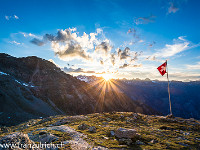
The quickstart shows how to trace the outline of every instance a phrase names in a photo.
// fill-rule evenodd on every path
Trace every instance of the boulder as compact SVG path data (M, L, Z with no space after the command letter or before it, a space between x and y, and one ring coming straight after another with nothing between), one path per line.
M111 137L115 136L115 132L114 131L110 131L110 136L113 136Z
M140 145L144 145L144 143L142 141L138 140L135 142L135 144Z
M45 134L41 136L40 135L40 139L41 143L51 143L59 139L58 138L58 137L52 134Z
M26 134L24 134L20 132L16 132L11 134L10 134L0 138L0 144L11 144L15 143L15 144L17 143L19 145L29 144L34 145L35 143L29 139L28 135ZM19 150L21 149L23 148L19 148ZM33 147L32 149L34 149Z
M89 126L84 123L78 126L79 131L80 130L85 130L89 128Z
M87 130L92 133L96 133L96 127L94 126L91 127Z
M121 145L122 144L131 145L132 144L132 140L131 139L121 138L123 139L119 139L119 144Z
M137 131L134 129L128 129L122 128L118 128L115 133L115 136L118 138L133 138L137 136Z
M53 142L59 139L58 137L50 133L48 133L44 131L40 132L39 134L33 135L29 135L31 140L35 142L41 142L42 144L47 143L48 144Z

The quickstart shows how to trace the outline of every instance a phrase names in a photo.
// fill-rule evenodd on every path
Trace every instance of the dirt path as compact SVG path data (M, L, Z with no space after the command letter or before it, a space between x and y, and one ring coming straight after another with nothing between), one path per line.
M94 147L85 141L83 138L87 138L87 135L85 135L81 133L76 131L72 128L65 125L60 125L62 126L56 126L44 128L38 129L36 130L55 130L63 132L69 133L72 138L72 140L63 141L64 144L71 144L71 148L75 150L108 150L108 149L103 147L97 146L99 147Z

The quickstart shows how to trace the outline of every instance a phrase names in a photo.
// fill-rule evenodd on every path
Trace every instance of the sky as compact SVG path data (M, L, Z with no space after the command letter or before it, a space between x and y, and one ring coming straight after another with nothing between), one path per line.
M34 0L30 1L20 0L0 0L0 52L9 54L16 57L37 56L50 61L54 63L66 72L75 76L80 74L83 75L92 75L101 76L107 74L113 78L123 78L132 79L138 78L143 79L148 78L152 80L167 80L166 75L161 76L156 68L168 60L168 71L170 80L191 81L200 79L200 29L199 31L200 21L199 17L200 11L200 1L194 0L83 0Z

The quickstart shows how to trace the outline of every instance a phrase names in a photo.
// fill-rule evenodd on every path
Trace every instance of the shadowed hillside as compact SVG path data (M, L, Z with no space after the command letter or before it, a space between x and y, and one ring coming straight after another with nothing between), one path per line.
M96 89L96 85L92 86L75 78L68 74L64 72L54 64L48 61L34 56L30 57L20 58L16 58L6 54L1 53L0 56L0 72L1 70L0 78L0 104L0 112L1 112L0 116L2 125L10 125L14 124L33 118L42 117L59 114L68 114L72 115L106 111L106 112L113 111L127 111L138 112L148 114L156 114L157 112L145 105L132 100L124 94L116 91L110 93L103 89L99 91ZM109 84L104 81L103 86ZM102 96L102 91L104 93Z

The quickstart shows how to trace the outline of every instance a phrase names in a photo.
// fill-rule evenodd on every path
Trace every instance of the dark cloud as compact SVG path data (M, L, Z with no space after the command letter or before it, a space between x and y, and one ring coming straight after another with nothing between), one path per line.
M142 67L142 64L136 65L125 64L127 63L123 64L125 65L118 67L122 69L128 67Z
M149 47L153 47L156 43L154 40L153 42L149 44Z
M104 65L104 64L103 60L100 60L100 64L103 65Z
M110 60L111 59L112 66L113 65L114 67L115 63L115 53L112 53L111 56Z
M66 47L65 45L65 49L61 51L62 50L57 50L55 53L56 56L57 54L60 58L71 57L75 57L77 56L88 60L91 59L89 55L87 55L87 54L82 48L79 44L75 43L77 44L72 43L68 43Z
M30 41L31 43L36 45L39 46L43 46L45 43L43 41L36 38L35 38Z
M121 68L125 68L129 66L128 64L123 64L125 65L118 67Z
M46 34L43 36L43 40L40 40L35 38L30 42L39 46L45 45L44 44L44 43L49 41L52 42L52 47L54 50L56 56L57 54L60 58L64 58L69 57L67 58L74 57L80 57L88 60L91 59L90 57L77 41L73 38L70 30L68 29L64 30L59 30L55 36L51 34Z
M156 57L154 56L149 56L145 59L148 60L155 61L156 59Z
M133 61L137 61L138 60L138 56L141 56L143 52L144 51L138 52L140 53L137 52L136 51L132 59L130 60Z
M121 59L125 59L129 57L130 57L130 48L126 47L123 51L120 49L118 49L118 55L120 58Z
M64 67L63 70L68 73L95 73L95 71L84 71L84 69L80 68L76 69Z
M140 17L135 19L135 24L138 24L136 25L141 24L146 24L150 23L155 22L155 20L156 16L152 15L151 15L147 17Z
M97 51L102 51L106 53L110 52L111 48L112 50L112 46L110 46L108 42L100 42L102 43L98 45L95 49Z
M74 40L71 34L71 31L68 29L64 29L66 30L58 30L57 35L55 36L51 34L45 34L43 38L46 40L51 41L62 42Z
M136 38L136 29L134 28L130 28L127 33L128 34L132 33L134 38L135 36Z

